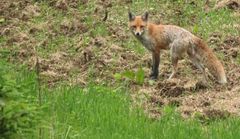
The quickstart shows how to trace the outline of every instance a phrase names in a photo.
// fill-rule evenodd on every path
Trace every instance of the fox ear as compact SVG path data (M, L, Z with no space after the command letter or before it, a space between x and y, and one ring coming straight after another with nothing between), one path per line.
M148 21L148 12L145 12L143 16L142 15L142 19L145 21Z
M129 11L128 13L129 17L129 21L130 21L134 20L135 16Z

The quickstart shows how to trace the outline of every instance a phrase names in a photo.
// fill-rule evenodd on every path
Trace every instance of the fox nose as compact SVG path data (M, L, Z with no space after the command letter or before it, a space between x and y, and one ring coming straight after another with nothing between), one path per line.
M136 35L139 36L141 34L138 32L136 32Z

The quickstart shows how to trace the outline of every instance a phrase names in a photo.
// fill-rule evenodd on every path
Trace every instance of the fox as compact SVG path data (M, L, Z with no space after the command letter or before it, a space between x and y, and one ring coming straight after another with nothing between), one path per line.
M137 40L140 41L143 46L152 53L152 64L150 76L150 79L157 80L159 73L160 56L160 52L165 49L166 50L170 50L170 56L172 67L172 71L168 79L172 79L176 74L178 66L178 61L184 58L184 55L188 55L188 57L195 67L199 69L203 75L204 82L207 82L207 77L206 73L205 68L206 67L216 80L220 84L226 84L227 80L223 65L204 41L187 30L175 25L155 24L148 21L148 17L149 15L147 11L142 15L135 15L130 11L128 12L129 20L129 26L130 30Z

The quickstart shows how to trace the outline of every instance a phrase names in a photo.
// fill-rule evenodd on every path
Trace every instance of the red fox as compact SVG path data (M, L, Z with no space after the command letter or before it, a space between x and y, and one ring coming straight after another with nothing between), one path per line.
M205 42L188 31L180 27L172 25L164 25L160 24L158 25L148 22L148 12L146 12L141 16L136 16L129 12L129 25L130 29L133 34L144 46L147 49L152 53L152 71L149 78L156 80L158 76L158 71L160 60L160 53L161 49L170 49L171 59L173 69L169 79L173 78L177 71L178 60L182 59L185 53L189 56L189 58L192 62L202 73L205 81L207 81L207 77L205 71L205 65L209 69L210 73L217 79L218 83L222 84L227 83L225 72L223 66L216 56L214 55L213 51L209 48Z

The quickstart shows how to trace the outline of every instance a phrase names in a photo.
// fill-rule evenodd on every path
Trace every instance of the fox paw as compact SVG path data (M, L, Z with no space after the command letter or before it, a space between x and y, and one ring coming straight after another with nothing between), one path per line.
M153 80L157 80L157 76L153 75L150 75L150 79Z

